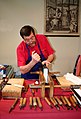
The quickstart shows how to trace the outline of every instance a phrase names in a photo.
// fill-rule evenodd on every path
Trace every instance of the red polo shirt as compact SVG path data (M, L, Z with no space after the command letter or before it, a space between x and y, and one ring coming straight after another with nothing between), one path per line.
M37 44L37 42L36 40L36 45L33 47L28 46L30 50L30 53L32 53L32 51L36 51L39 55L40 53L40 51L38 47L38 44L39 43L41 50L46 59L47 59L47 57L55 52L49 43L47 39L44 35L40 34L42 35L37 34L36 37L38 41L38 42ZM28 58L28 51L26 47L26 43L23 41L22 41L17 48L17 60L18 66L22 66L25 65Z

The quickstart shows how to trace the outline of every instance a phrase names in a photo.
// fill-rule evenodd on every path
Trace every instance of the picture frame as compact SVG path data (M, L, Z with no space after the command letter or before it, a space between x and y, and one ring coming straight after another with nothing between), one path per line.
M79 16L79 0L45 0L45 21L44 34L47 36L80 36L79 31L80 33Z

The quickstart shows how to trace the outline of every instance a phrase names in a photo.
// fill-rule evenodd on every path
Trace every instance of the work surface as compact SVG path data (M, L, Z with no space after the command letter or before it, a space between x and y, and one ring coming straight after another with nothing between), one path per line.
M74 107L73 110L67 110L67 109L65 106L64 109L60 106L60 110L57 110L53 105L53 108L49 108L51 107L46 103L44 99L41 99L42 104L43 106L43 110L39 110L41 109L37 106L37 107L35 110L34 108L30 109L29 104L29 97L32 96L31 89L28 89L27 93L23 94L23 96L27 98L27 102L25 107L23 107L25 108L20 110L19 105L19 99L18 102L14 110L13 109L11 113L9 113L9 110L14 101L13 99L0 99L0 119L28 119L26 118L31 119L29 118L34 119L73 119L71 118L76 119L81 119L81 110L79 107L77 111ZM62 95L66 95L67 97L71 95L71 92L68 92L68 89L66 93L66 90L58 88L55 88L54 91L54 95L58 96L58 97ZM35 97L37 96L41 97L40 90L41 89L37 90L36 89L35 96ZM33 81L29 81L25 80L25 84L29 84L35 82Z

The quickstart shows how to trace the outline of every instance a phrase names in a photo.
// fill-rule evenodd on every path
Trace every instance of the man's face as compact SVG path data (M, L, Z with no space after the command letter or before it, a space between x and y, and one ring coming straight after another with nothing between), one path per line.
M30 36L24 36L24 39L25 43L32 47L35 46L36 42L36 40L35 35L31 32Z

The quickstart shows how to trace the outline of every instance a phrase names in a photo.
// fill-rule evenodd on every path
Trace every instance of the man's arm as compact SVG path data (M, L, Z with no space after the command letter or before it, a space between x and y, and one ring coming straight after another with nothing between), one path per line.
M20 67L20 71L23 75L24 74L30 71L33 66L40 61L40 57L37 53L36 54L34 50L32 53L32 59L27 65L21 66Z
M47 60L46 60L42 62L43 66L45 63L48 68L50 64L54 59L54 54L52 54L48 56Z

